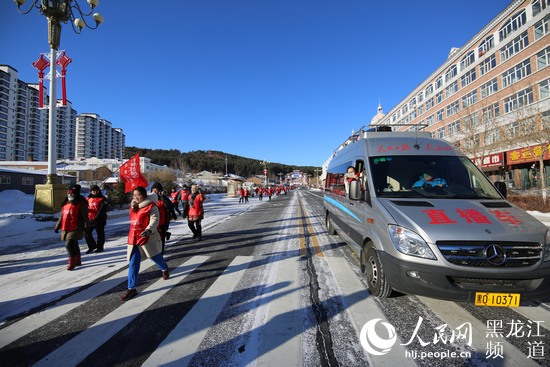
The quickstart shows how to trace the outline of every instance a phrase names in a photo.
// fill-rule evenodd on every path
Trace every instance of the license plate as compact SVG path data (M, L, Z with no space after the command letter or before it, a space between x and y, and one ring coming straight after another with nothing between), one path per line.
M475 306L485 306L508 307L519 307L520 301L520 294L512 293L498 293L480 292L476 292L475 299Z

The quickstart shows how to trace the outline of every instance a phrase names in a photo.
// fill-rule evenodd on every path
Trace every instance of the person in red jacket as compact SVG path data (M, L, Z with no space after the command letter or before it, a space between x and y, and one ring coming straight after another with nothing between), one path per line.
M72 270L77 266L81 266L81 255L78 240L82 239L84 232L88 225L88 208L86 199L80 193L80 186L76 185L67 191L67 197L62 204L60 217L54 228L56 234L61 228L61 240L65 242L65 246L68 253L68 263L67 270Z
M138 186L133 191L133 199L131 203L130 214L130 227L128 235L127 258L129 262L128 275L128 290L122 295L121 300L126 301L134 297L138 293L136 289L142 254L149 257L159 268L162 272L162 278L165 280L169 279L169 270L162 253L162 245L160 236L158 231L159 215L159 210L156 204L158 199L156 194L152 193L148 195L144 187Z
M89 254L93 252L100 253L104 251L105 237L105 229L107 218L107 207L108 205L106 197L102 193L98 185L92 185L90 188L91 191L87 198L88 208L89 227L84 233L84 237L88 246L88 251L85 253ZM93 236L93 231L95 230L97 234L97 242Z
M191 194L189 199L188 225L191 230L193 234L193 238L197 241L201 241L202 237L202 229L201 222L204 216L204 211L203 207L204 195L198 187L197 185L191 185Z

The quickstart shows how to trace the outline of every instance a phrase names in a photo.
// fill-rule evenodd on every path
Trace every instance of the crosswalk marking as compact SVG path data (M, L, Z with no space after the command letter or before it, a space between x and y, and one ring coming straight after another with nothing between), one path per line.
M68 298L45 310L31 315L1 330L0 345L0 349L7 345L70 311L71 310L106 292L122 282L126 279L126 275L122 273L118 273Z
M238 256L233 261L193 307L187 315L176 325L172 331L153 353L149 357L142 366L174 366L183 367L188 365L197 349L208 331L231 296L233 291L241 278L248 267L243 265L250 263L253 258L252 256Z
M51 353L36 364L35 366L70 365L76 365L84 359L96 349L111 338L120 330L178 283L209 258L208 256L195 256L171 272L171 277L167 280L160 279L136 296L140 299L137 303L134 299L124 303L114 311Z
M277 284L288 284L278 292L272 295L269 305L269 309L262 335L257 366L300 366L302 360L301 337L303 330L303 317L300 310L299 260L293 256L280 261L276 281ZM263 295L268 298L271 295Z
M374 300L374 298L360 281L344 258L340 258L327 256L326 259L342 293L342 297L345 302L352 321L357 331L357 341L359 344L359 333L367 321L379 318L386 322L388 321L384 314L380 309ZM394 367L395 366L405 367L410 366L417 366L411 359L405 358L405 348L399 344L403 343L398 337L396 342L388 353L380 356L370 355L365 352L365 356L369 361L369 365Z

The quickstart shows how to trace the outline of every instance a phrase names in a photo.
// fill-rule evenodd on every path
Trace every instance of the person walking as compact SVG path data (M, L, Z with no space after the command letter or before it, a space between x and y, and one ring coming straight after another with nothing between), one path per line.
M60 217L54 228L55 233L58 233L61 228L61 240L65 241L65 245L68 255L68 263L67 270L72 270L77 266L81 266L81 255L78 241L83 238L84 232L88 225L88 208L86 199L80 193L80 186L76 185L67 191L67 197L61 205L61 210Z
M182 214L180 210L179 209L180 193L174 188L172 188L170 195L170 199L173 205L175 211L181 216Z
M89 224L88 229L84 231L84 237L88 246L87 255L93 252L100 253L104 251L105 237L105 229L107 218L107 211L108 203L106 198L102 193L98 185L92 185L90 188L91 192L86 199L88 206L88 214ZM97 234L97 242L93 236L93 231L95 230Z
M157 204L159 211L159 221L158 230L161 238L162 246L162 254L164 254L165 245L166 241L170 239L172 233L168 231L170 222L171 219L176 220L177 216L176 216L171 200L165 195L161 184L157 182L152 185L152 192L157 195Z
M182 218L184 218L184 219L188 217L189 205L189 194L190 196L189 187L185 184L180 192L180 198L182 205L182 211L183 213Z
M249 203L249 191L248 187L245 187L244 190L244 203Z
M202 229L201 222L204 216L203 201L204 203L204 195L197 185L191 185L191 193L189 201L188 225L191 230L193 234L193 239L197 241L202 241Z
M133 191L133 198L130 209L130 225L128 237L127 258L129 262L128 275L128 290L122 295L121 300L126 301L134 297L138 293L136 289L142 254L146 256L154 262L162 272L162 278L165 280L169 279L169 270L162 253L162 245L160 235L158 231L159 215L159 210L156 204L158 199L155 193L148 195L146 189L141 186L137 186Z

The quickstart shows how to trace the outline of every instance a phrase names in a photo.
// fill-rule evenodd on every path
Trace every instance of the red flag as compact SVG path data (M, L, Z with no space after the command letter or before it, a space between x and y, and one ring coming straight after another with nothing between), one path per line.
M148 187L148 183L144 176L141 173L140 165L139 152L126 162L120 167L119 175L120 179L124 182L125 186L125 192L127 193L132 191L138 186Z

